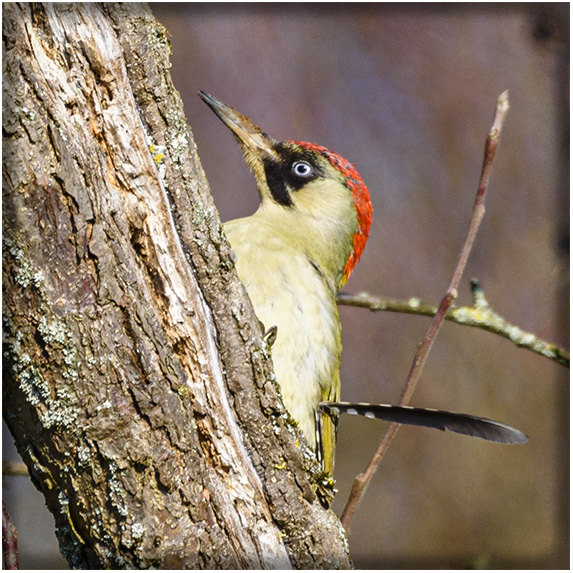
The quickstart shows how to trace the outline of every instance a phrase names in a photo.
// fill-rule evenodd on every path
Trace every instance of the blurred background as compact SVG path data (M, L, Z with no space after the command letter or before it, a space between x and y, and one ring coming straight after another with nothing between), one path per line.
M569 4L264 4L152 4L153 13L168 31L173 46L172 77L181 96L222 221L252 214L259 202L254 182L230 133L196 95L201 88L244 113L275 138L315 142L335 150L354 163L373 195L374 219L368 246L345 291L406 299L414 296L437 304L446 290L464 238L480 174L485 140L499 94L508 88L511 107L494 165L483 222L465 273L457 304L471 304L469 278L478 278L492 307L511 322L551 342L569 345ZM569 568L569 370L490 333L446 323L440 333L411 404L484 416L512 424L531 436L527 445L509 447L419 428L401 428L356 514L348 541L356 568ZM396 403L416 349L428 328L428 318L341 307L343 329L342 400ZM4 477L5 498L20 535L22 567L57 568L66 564L58 555L51 517L27 477ZM335 475L339 491L333 507L340 515L355 475L364 469L386 428L382 422L346 416L340 422ZM4 460L15 457L5 432Z

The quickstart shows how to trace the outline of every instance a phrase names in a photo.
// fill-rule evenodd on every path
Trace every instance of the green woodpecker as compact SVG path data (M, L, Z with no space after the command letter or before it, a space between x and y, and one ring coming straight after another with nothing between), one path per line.
M284 404L298 424L309 445L316 449L326 471L332 473L337 416L341 411L394 421L451 430L497 441L518 441L525 435L508 426L480 418L429 410L376 405L339 403L340 394L341 328L336 302L337 291L347 282L364 249L372 220L372 207L369 193L361 177L348 161L336 153L318 145L296 141L278 142L265 133L248 118L205 92L199 95L233 133L248 165L254 173L260 198L260 207L252 216L225 223L224 230L236 255L237 272L247 290L259 319L276 337L272 345L272 357Z

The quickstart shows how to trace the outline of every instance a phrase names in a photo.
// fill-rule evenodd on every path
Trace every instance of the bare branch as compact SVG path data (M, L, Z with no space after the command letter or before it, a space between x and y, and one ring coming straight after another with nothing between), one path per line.
M2 474L12 476L28 476L29 474L27 467L24 462L16 461L2 461Z
M3 512L2 519L2 542L4 562L5 568L8 570L15 570L19 569L19 559L17 541L17 531L11 520L3 500L2 505Z
M472 278L471 285L474 302L473 306L467 306L457 307L453 304L446 314L445 319L461 325L479 328L498 335L511 341L517 346L534 352L569 368L570 364L570 352L559 345L545 341L534 334L526 331L506 320L491 307L485 297L484 291L476 280ZM381 297L376 297L367 293L352 294L348 293L339 293L337 300L338 304L348 306L364 308L374 311L385 311L419 315L424 316L435 316L438 307L414 297L404 300Z
M465 241L461 251L449 285L423 341L418 348L398 403L400 406L408 404L421 374L423 367L440 328L453 301L457 296L459 283L463 273L480 224L485 212L484 203L494 157L498 146L501 129L509 109L508 92L504 91L498 98L493 124L487 137L481 176ZM341 518L341 522L348 533L354 515L360 501L367 487L391 442L401 425L393 423L388 427L377 450L364 471L356 477L348 500Z

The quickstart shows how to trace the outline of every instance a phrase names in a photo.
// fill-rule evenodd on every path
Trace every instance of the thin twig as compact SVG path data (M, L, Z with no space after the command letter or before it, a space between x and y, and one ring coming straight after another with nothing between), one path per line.
M17 531L10 518L3 499L2 504L3 513L2 520L2 542L4 563L4 567L8 570L15 570L19 569L19 561L17 541Z
M401 395L398 405L407 405L414 391L427 357L439 330L453 301L457 296L459 284L480 224L485 212L484 202L494 157L498 146L500 132L509 109L508 91L500 95L497 101L496 111L493 124L486 141L483 165L478 189L465 241L461 251L449 286L431 323L427 333L415 356ZM355 479L350 495L341 518L342 524L348 533L352 520L359 503L383 456L399 428L400 424L390 424L377 450L363 473L359 474Z
M24 462L16 461L2 461L2 474L12 476L27 476L29 475L27 467Z
M509 340L519 347L529 350L569 368L570 364L570 354L568 350L558 345L546 341L510 323L489 306L482 288L474 278L471 282L474 305L458 307L452 305L446 314L445 319L461 325L479 328L498 335ZM403 300L380 297L375 297L367 293L350 294L346 293L339 293L337 299L338 304L342 305L365 308L374 311L382 311L395 312L425 316L434 316L439 308L414 296L407 300Z

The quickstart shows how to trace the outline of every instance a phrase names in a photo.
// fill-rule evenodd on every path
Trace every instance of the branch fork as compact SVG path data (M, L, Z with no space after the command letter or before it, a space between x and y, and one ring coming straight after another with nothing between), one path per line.
M464 244L462 248L448 288L430 325L425 337L419 346L413 361L397 405L403 406L409 403L419 379L426 360L451 305L457 296L459 284L481 222L485 213L484 203L494 157L498 147L501 130L509 109L508 91L504 91L498 98L494 120L486 141L483 164L477 193ZM387 429L375 453L364 471L356 477L348 500L341 518L342 524L348 533L351 523L359 503L362 498L369 483L399 428L401 424L391 423Z

